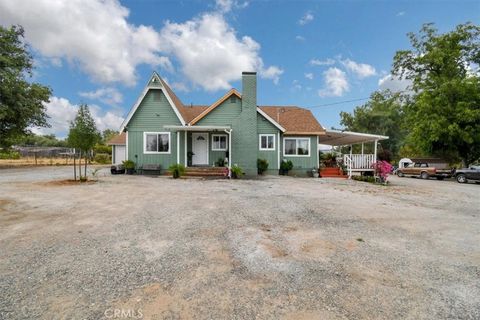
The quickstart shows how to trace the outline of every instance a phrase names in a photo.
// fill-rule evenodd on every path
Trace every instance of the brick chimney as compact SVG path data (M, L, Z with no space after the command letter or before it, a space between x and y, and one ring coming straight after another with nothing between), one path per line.
M244 171L247 177L257 176L257 163L258 145L257 122L257 77L256 72L242 72L242 110L239 117L236 120L233 126L232 136L234 149L233 154L232 164L238 164Z

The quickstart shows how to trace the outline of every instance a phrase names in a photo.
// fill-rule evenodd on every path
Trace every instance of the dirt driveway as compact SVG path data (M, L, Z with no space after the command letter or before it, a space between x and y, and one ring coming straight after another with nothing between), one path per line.
M392 178L392 186L384 187L354 181L273 177L256 180L177 180L139 176L111 176L104 171L96 184L71 186L48 181L70 178L70 168L16 169L0 170L0 319L366 319L480 319L480 185L463 185L452 182Z

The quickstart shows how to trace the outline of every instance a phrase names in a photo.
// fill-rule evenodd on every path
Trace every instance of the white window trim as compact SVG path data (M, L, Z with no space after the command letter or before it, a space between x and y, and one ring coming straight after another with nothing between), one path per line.
M275 151L276 149L276 139L275 134L259 134L259 150L264 151ZM262 137L267 137L267 146L268 144L268 137L273 137L273 148L262 148L261 144L262 140Z
M212 134L211 137L211 150L214 151L227 151L228 149L228 138L226 134ZM214 148L214 137L216 137L217 136L221 136L225 137L225 142L226 147L224 148Z
M283 140L283 156L286 157L311 157L311 141L310 137L284 137ZM286 154L286 145L285 140L303 140L306 139L308 140L308 155L303 155L293 154L295 155ZM295 150L298 151L298 149Z
M144 132L143 135L143 153L146 154L171 154L172 145L171 144L171 133L169 132ZM147 141L146 138L147 135L154 135L154 134L158 135L160 134L164 134L168 135L169 150L167 152L163 151L162 152L154 151L147 151L146 144ZM157 143L158 145L158 141L157 139Z

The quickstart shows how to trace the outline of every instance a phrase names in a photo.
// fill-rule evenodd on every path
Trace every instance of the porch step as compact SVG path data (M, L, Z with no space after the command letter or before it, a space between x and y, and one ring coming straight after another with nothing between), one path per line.
M226 174L226 170L228 170L224 167L187 167L186 169L185 176L206 177L224 177Z
M320 175L322 178L347 178L347 176L342 173L341 169L336 167L330 168L331 167L327 167L322 169L321 168Z

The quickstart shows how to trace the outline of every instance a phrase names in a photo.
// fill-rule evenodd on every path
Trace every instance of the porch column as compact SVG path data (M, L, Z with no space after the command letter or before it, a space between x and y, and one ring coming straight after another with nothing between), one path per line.
M349 179L351 179L352 175L352 171L354 164L352 153L353 151L353 145L350 145L350 158L349 175Z
M362 141L361 148L361 153L363 157L364 154L364 144Z
M185 152L184 157L185 155L184 159L185 167L189 166L188 165L187 152L187 139L188 141L187 135L187 131L184 131L184 154Z
M229 152L229 168L231 168L233 159L232 153L233 154L232 150L233 150L231 143L232 141L231 135L232 133L232 129L230 129L229 132L229 144L228 148Z
M177 163L180 164L180 137L181 131L177 131L176 133L177 139Z

